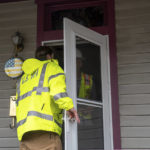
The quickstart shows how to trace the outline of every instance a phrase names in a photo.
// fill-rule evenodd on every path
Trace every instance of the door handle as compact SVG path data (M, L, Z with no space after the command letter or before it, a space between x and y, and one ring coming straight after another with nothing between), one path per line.
M75 124L75 118L70 118L65 112L65 117L66 129L67 133L70 132L70 127L74 122Z

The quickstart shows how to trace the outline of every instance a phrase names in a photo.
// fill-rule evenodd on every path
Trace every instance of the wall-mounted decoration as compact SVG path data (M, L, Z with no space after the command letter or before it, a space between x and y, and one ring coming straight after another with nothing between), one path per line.
M12 41L14 45L14 50L13 57L8 60L5 64L5 68L4 68L6 75L12 78L16 78L20 76L20 74L21 76L23 72L22 69L23 60L22 59L18 57L18 53L22 51L24 47L23 42L24 39L20 32L16 32L11 38L12 38Z
M5 72L8 76L12 78L16 78L20 76L22 73L23 72L22 69L23 60L21 58L13 57L15 58L10 58L5 64Z
M12 41L14 45L14 49L15 57L17 57L19 52L23 51L24 47L23 43L24 39L20 32L16 32L12 37Z

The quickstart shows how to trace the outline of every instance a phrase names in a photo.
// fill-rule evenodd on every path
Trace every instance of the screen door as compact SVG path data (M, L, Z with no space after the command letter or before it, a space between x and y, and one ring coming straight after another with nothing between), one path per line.
M112 130L111 101L110 87L109 56L108 37L95 32L66 18L64 20L64 68L66 75L67 91L69 95L73 100L76 109L79 115L81 123L77 124L76 122L71 120L65 115L65 150L112 150L113 148Z

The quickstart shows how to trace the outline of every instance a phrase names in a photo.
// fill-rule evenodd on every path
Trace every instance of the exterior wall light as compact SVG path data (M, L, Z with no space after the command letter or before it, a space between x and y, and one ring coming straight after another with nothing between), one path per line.
M15 54L16 58L17 57L19 52L21 52L24 48L24 47L23 43L24 39L20 32L16 32L13 36L12 34L12 41L15 47L14 46Z

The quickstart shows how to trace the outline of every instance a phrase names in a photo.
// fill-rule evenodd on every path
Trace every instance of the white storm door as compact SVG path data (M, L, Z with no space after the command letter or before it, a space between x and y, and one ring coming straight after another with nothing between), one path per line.
M70 121L65 116L65 150L113 150L113 144L112 121L111 107L110 80L109 55L108 36L102 35L89 29L66 18L64 18L64 68L66 75L67 91L70 97L73 99L74 105L77 110L80 117L81 123L77 125L77 122ZM92 79L92 88L87 92L86 96L81 96L80 89L82 77L80 75L82 73L89 78L91 75ZM80 60L78 57L79 54L82 58ZM85 83L91 80L85 80Z

